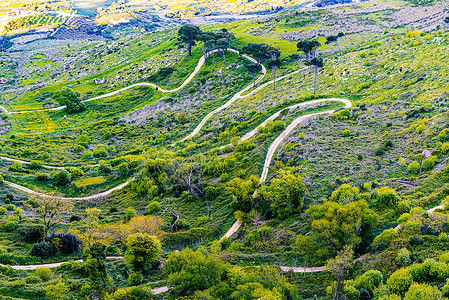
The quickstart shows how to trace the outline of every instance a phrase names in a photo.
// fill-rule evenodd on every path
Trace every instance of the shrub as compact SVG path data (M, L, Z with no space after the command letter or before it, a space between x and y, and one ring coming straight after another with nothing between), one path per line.
M68 233L60 233L58 234L53 234L46 238L45 241L52 243L56 250L57 251L62 253L63 254L72 254L79 251L82 245L82 243L74 234Z
M141 272L131 272L128 278L128 284L131 286L135 286L139 285L142 281L143 277Z
M110 173L112 172L112 168L110 164L102 163L98 166L98 174L103 174Z
M76 178L84 176L84 172L81 168L75 167L67 167L66 169L70 174L72 178Z
M423 169L427 171L433 169L435 165L436 158L437 157L433 156L432 157L424 159L422 165Z
M197 90L197 88L192 86L192 87L189 88L188 91L191 95L192 94L196 92Z
M5 202L4 200L5 204L11 204L11 200L9 198L5 198Z
M199 218L198 216L196 223L197 227L201 227L203 225L209 223L212 219L211 217L205 216L200 216Z
M97 145L93 152L93 156L97 158L103 157L107 157L108 155L107 149L105 145L100 144L98 145Z
M29 168L33 170L36 170L41 168L43 166L37 161L31 161L29 165Z
M423 124L419 125L416 129L417 133L420 134L426 129L426 128L425 124Z
M392 208L396 208L400 198L394 189L385 186L374 190L374 194L376 199L376 206L381 207Z
M7 222L3 225L3 229L6 231L12 231L16 229L18 224L18 222L16 221L9 221Z
M0 207L0 215L5 215L7 211L6 208L2 207Z
M25 278L25 282L28 284L35 284L41 282L41 280L38 276L34 276L33 275L29 276Z
M49 174L40 172L36 172L34 175L35 180L42 181L47 181L51 179L51 176Z
M376 247L376 245L382 242L384 242L388 244L394 239L398 237L398 232L393 228L389 229L387 229L382 232L382 233L375 237L372 243L372 247Z
M86 148L84 146L80 145L75 145L74 150L76 152L80 153L84 151L85 151Z
M357 278L356 288L360 289L364 289L372 293L376 287L377 288L383 281L383 276L381 272L377 270L369 270Z
M92 160L94 157L92 151L88 150L87 150L83 152L82 155L82 160L87 161Z
M128 174L129 172L129 164L125 162L125 163L120 164L117 168L120 174L122 174L124 176Z
M409 213L403 213L397 220L398 223L401 224L402 224L410 220L411 216Z
M447 142L446 142L442 144L441 147L441 152L444 154L448 153L449 149L449 143Z
M437 135L439 141L441 142L445 142L447 138L447 129L445 129L441 131L438 135L438 137Z
M0 175L0 186L3 185L4 181L4 179L2 175Z
M421 166L420 165L417 161L413 161L413 162L409 164L408 169L408 171L412 174L418 174L419 171Z
M6 207L6 208L8 211L12 211L15 210L15 206L12 204L8 204Z
M413 281L412 277L408 269L403 268L396 271L388 278L387 283L390 293L398 294L403 296L407 290L408 290L411 285Z
M148 286L143 285L139 286L135 286L128 288L123 288L117 289L114 293L112 297L112 299L117 300L128 300L149 299L154 299L152 289Z
M394 119L396 115L394 114L396 113L390 113L389 116L390 119Z
M346 129L342 131L343 138L344 137L349 137L351 133L349 129Z
M149 204L148 204L147 208L147 212L150 214L152 214L152 213L160 210L161 208L161 204L157 201L153 201Z
M53 176L53 180L54 180L56 185L61 186L67 185L71 180L70 173L65 170L63 170L56 172Z
M30 253L31 256L41 257L39 258L46 259L52 257L56 252L56 250L52 243L45 241L41 242L33 245L33 246Z
M411 263L410 256L410 252L409 250L405 248L401 248L398 253L397 256L397 262L399 265L404 267L409 265Z
M405 295L404 300L430 300L441 299L442 295L443 294L439 291L438 287L425 284L413 283Z
M136 210L134 208L130 207L128 207L125 211L125 215L126 221L128 221L132 218L136 216L137 216Z
M32 224L21 224L18 230L19 234L23 237L25 241L31 243L35 243L42 240L44 237L44 225L42 224L30 223Z
M53 273L51 269L47 267L40 267L42 268L38 268L35 270L35 274L43 281L48 281L53 277Z

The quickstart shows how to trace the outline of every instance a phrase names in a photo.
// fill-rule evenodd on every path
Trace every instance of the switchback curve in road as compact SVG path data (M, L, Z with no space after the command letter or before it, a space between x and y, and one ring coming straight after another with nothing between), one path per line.
M202 56L199 60L195 69L185 81L178 87L174 89L167 90L153 83L144 82L133 84L115 91L111 92L98 96L84 100L84 102L88 102L101 99L110 97L130 89L141 86L148 86L153 88L164 93L171 93L176 92L182 89L191 82L201 69L205 62L205 56L218 52L219 50L215 49ZM36 112L45 111L58 111L66 109L66 106L61 106L52 108L44 109L29 110L19 111L13 111L9 112L1 105L0 108L4 110L6 114L16 114ZM253 62L257 63L257 61L248 55L242 54L237 50L229 48L227 51L236 53L241 56L246 58ZM266 68L262 65L263 72L263 76L259 77L256 82L260 82L266 74ZM251 86L246 87L249 89Z
M259 182L264 183L268 175L269 167L271 163L272 159L277 148L280 144L288 135L294 128L302 122L314 116L326 114L331 114L335 112L335 110L331 110L318 113L310 114L296 118L275 140L270 146L266 157L261 177ZM295 109L299 107L325 102L342 102L345 104L345 108L347 109L352 107L352 102L346 99L334 98L330 98L326 99L322 99L304 102L287 107L289 109ZM242 224L238 219L220 240L221 242L224 238L228 238L238 231L238 230ZM273 120L279 116L282 110L281 110L271 116L258 126L264 127L269 121ZM240 141L246 140L254 136L257 132L257 128L255 128L240 139Z

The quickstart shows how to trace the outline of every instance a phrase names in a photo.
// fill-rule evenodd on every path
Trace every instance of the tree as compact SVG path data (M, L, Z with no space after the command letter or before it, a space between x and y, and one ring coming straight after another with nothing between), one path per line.
M172 291L179 296L191 295L196 291L206 290L206 289L217 286L225 274L226 266L216 255L206 255L199 251L193 251L188 248L181 251L169 254L168 259L165 265L164 270L168 277L168 285L173 287Z
M334 292L334 300L346 300L344 290L345 270L351 267L352 265L354 252L351 246L347 246L341 251L339 251L336 257L327 261L326 267L329 271L333 273L336 281L336 286Z
M84 266L86 271L88 275L89 280L88 289L91 295L96 299L104 299L107 294L107 290L111 284L111 280L107 273L105 261L106 259L106 246L100 243L96 242L91 245L87 246L84 250L83 255Z
M203 53L205 57L205 61L207 64L208 60L208 53L214 49L215 45L215 34L212 32L203 32L198 36L198 40L202 42L203 42ZM215 57L214 60L215 62Z
M424 284L414 283L413 283L405 295L404 300L437 300L442 299L442 294L439 290L437 286L434 286L423 283Z
M74 113L82 111L86 109L86 107L85 103L81 101L80 97L80 93L74 91L70 89L66 88L61 91L57 91L53 96L54 100L58 102L61 106L66 106L68 114L69 113Z
M172 179L178 183L174 185L187 187L190 196L197 193L204 197L202 189L203 167L203 158L201 157L199 158L190 158L184 159L180 158L172 160L169 166L171 174Z
M340 204L330 201L326 202L322 205L312 205L306 212L307 216L312 220L312 231L306 236L298 235L296 243L302 254L306 256L310 256L310 260L315 260L326 259L333 256L336 252L341 250L347 245L352 245L357 252L362 252L369 246L369 242L373 239L374 227L377 221L377 216L368 206L366 200L359 200L346 204Z
M140 233L135 234L131 235L127 238L127 250L125 254L125 259L126 263L130 266L133 273L131 273L130 276L134 273L141 274L141 272L150 269L154 264L159 262L162 252L161 243L157 237L151 235Z
M314 40L311 40L307 41L299 41L297 44L297 50L303 52L306 56L306 61L308 60L311 55L312 58L316 57L316 49L318 49L321 45L318 41Z
M227 183L226 190L230 192L233 196L233 202L231 202L231 208L237 211L241 211L245 213L249 213L253 207L254 203L253 198L254 193L259 185L259 178L253 175L246 181L245 181L237 177L231 180Z
M338 38L344 36L344 33L341 32L337 35L333 35L326 37L326 44L335 43L338 48L338 49L340 53L340 57L343 53L343 52L341 48L339 43Z
M257 61L259 63L263 60L269 58L267 55L267 50L269 47L269 45L264 43L247 43L242 49L242 53L249 54L247 55L252 55Z
M99 222L99 217L101 213L101 210L97 208L87 208L86 211L86 216L83 222L85 226L85 230L88 240L88 246L92 245L91 244L91 238L94 233L94 228L98 226Z
M249 63L245 65L249 73L252 75L253 79L253 84L254 88L256 85L256 81L255 83L256 77L256 75L262 71L262 66L260 64L256 63Z
M44 224L44 238L47 237L49 230L58 224L62 222L64 215L72 211L73 205L70 200L59 197L52 196L50 197L42 197L35 195L31 196L25 205L27 207L32 211L37 214L41 217Z
M259 189L259 194L263 197L268 199L271 203L271 208L274 214L283 219L295 212L299 212L304 207L304 197L306 189L302 176L291 174L282 174L280 178L273 179L270 186L264 186Z
M224 62L225 66L227 67L226 59L225 55L225 51L228 49L229 45L229 40L225 38L221 38L216 41L216 46L218 50L219 54L221 58Z
M195 43L201 33L201 31L199 27L191 24L187 24L183 26L178 30L178 35L181 42L187 44L188 49L189 57L191 57L191 50L194 45L195 47Z
M314 96L316 93L316 84L318 72L318 68L323 68L324 66L324 62L322 58L320 57L321 58L314 57L313 59L307 62L306 61L306 65L311 66L314 68Z

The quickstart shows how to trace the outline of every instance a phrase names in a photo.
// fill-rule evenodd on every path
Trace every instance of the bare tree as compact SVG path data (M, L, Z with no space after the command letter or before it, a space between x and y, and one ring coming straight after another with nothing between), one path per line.
M49 231L56 225L62 222L64 215L72 211L73 205L70 200L59 197L54 196L48 197L41 197L36 195L32 195L24 205L32 211L37 214L41 217L44 223L44 238L47 237Z
M203 166L203 157L200 157L196 159L193 158L179 159L172 160L171 167L172 179L178 183L175 185L187 187L190 196L196 193L204 197L202 186Z
M327 261L326 268L331 272L332 272L335 278L336 282L334 293L334 300L345 300L347 299L344 292L344 283L345 275L344 270L350 268L353 262L353 256L354 252L351 246L347 246L341 251L339 251L336 257Z

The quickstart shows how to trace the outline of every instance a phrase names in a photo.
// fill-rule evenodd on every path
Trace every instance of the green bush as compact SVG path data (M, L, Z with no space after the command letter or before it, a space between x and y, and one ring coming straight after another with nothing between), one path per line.
M382 242L389 244L392 240L398 237L398 231L393 228L389 229L387 229L382 232L382 233L375 237L371 245L374 249L376 246L376 245Z
M189 88L188 91L191 95L192 94L196 92L197 90L197 88L193 86Z
M129 172L129 164L125 162L123 163L119 165L118 165L117 169L122 176L126 176Z
M424 159L422 164L422 168L427 171L433 169L435 165L436 161L436 157L434 156L432 156L432 157Z
M36 170L42 168L42 165L37 161L31 161L29 165L29 168L33 170Z
M56 252L56 250L52 243L45 241L41 242L33 245L33 246L30 253L31 256L41 257L39 258L46 259L52 257Z
M113 169L112 168L110 164L102 163L98 166L97 170L99 175L100 174L104 174L111 173Z
M66 184L70 183L71 179L70 173L65 170L63 170L56 172L53 176L53 180L54 180L56 185L61 186L68 185Z
M147 212L150 214L151 214L160 210L161 208L161 204L157 201L153 201L149 204L148 204L147 208Z
M400 198L395 190L385 186L378 189L375 189L373 194L376 200L376 206L380 208L396 208L398 203L400 200Z
M390 293L398 294L399 295L403 296L405 293L409 288L413 282L413 278L408 269L403 268L396 271L388 278L387 283Z
M419 162L415 161L413 161L413 162L409 164L408 169L408 171L412 174L418 174L419 171L421 166L420 166Z
M97 145L93 152L93 156L96 158L107 157L108 155L107 149L105 145L100 144L98 145Z
M372 293L376 287L377 288L383 281L383 276L381 272L377 270L369 270L357 278L356 282L357 280L356 286L359 290L361 289L365 289Z
M3 225L3 229L10 232L16 229L18 225L18 222L16 221L9 221L7 222Z
M136 210L134 208L130 207L128 207L125 211L125 215L126 221L128 221L132 218L136 216L137 216Z
M352 132L348 129L346 129L342 131L343 138L344 137L349 137L351 133Z
M44 224L28 223L26 224L21 224L18 229L18 233L23 237L25 241L31 243L35 243L42 240L44 237Z
M397 261L398 265L403 266L403 267L408 266L411 262L410 256L410 252L409 250L405 248L401 248L398 253L397 256Z
M7 211L6 208L2 207L0 207L0 215L5 215Z
M6 207L6 208L8 211L12 211L15 210L15 206L12 204L8 204Z
M38 268L35 270L35 274L43 281L49 281L54 275L51 269L47 267L40 267L42 268Z
M4 179L2 175L0 175L0 186L3 185L4 181Z
M128 278L128 284L131 286L135 286L139 285L142 281L143 277L141 272L131 272Z
M75 145L74 150L75 152L80 153L84 151L85 151L86 148L84 146L80 145Z
M441 299L442 295L437 286L434 286L426 284L413 283L405 295L404 300L432 300Z
M88 150L87 150L83 152L82 155L82 160L87 161L92 160L94 157L92 151Z
M42 181L47 181L51 179L51 176L49 174L40 172L36 172L34 175L35 180Z

